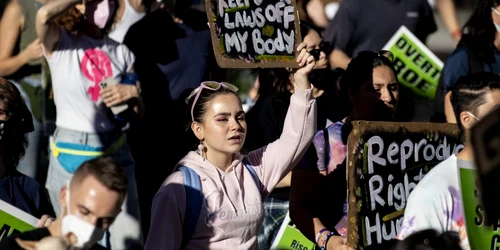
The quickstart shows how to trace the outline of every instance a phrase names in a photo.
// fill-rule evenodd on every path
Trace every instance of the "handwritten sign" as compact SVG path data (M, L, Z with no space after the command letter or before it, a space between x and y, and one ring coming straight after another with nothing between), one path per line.
M482 200L480 179L476 169L465 166L459 166L460 186L462 198L462 203L466 227L470 248L471 249L490 249L495 250L500 247L500 221L497 220L490 223L486 216L485 209Z
M492 221L500 220L500 204L497 202L498 190L500 190L500 182L498 181L500 178L500 130L498 129L500 126L500 108L495 108L489 112L486 116L479 121L472 127L471 132L472 145L476 167L478 171L478 175L481 181L482 191L482 200L487 217Z
M285 250L287 249L292 250L315 250L315 244L308 239L297 229L295 225L291 220L288 212L282 224L282 225L273 242L270 249L274 249Z
M26 231L30 230L35 229L38 222L38 219L23 211L1 200L0 201L0 241L9 236L13 234L17 234Z
M459 142L459 132L456 124L408 123L366 122L353 122L353 128L348 140L348 154L347 158L348 170L348 229L347 236L349 245L359 250L368 249L385 249L380 247L392 242L398 234L402 221L407 200L411 192L422 178L436 165L464 147Z
M413 91L415 95L431 100L434 100L443 66L443 62L432 53L415 35L404 26L402 26L389 41L384 48L384 50L389 50L394 54L395 58L393 63L397 72L398 79L401 84Z
M474 125L471 130L472 145L475 165L471 166L463 166L459 164L460 185L465 222L469 243L471 249L496 249L500 248L500 205L497 200L500 187L499 176L500 178L500 156L499 152L500 138L500 132L498 129L500 125L500 109L496 108Z
M222 68L252 68L259 67L266 68L297 67L295 60L296 48L300 41L300 27L295 0L206 0L206 6L214 50L218 64Z

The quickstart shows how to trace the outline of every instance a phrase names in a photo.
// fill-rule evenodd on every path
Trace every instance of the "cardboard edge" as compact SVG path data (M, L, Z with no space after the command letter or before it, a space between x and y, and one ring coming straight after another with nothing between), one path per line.
M216 35L215 23L211 21L216 17L216 13L214 13L211 7L211 0L205 0L205 6L209 25L213 51L216 58L217 65L221 68L299 68L298 63L294 60L287 62L282 61L280 62L257 62L259 63L248 62L242 59L233 59L225 58L222 54L219 48L219 39ZM302 42L301 36L300 21L296 0L291 0L291 4L295 7L294 17L295 33L295 43L294 52L296 53L297 46Z
M408 36L412 41L414 43L435 63L442 69L444 67L444 63L419 39L404 25L402 25L389 41L384 47L383 49L386 50L390 50L391 47L396 43L397 39L403 35L403 34Z
M276 235L275 239L272 244L270 248L272 250L277 249L278 246L280 241L283 236L286 229L288 225L291 220L289 214L289 212L287 212L286 216L283 221L277 234Z
M383 48L382 50L390 50L391 47L396 43L399 38L405 31L406 27L403 25L402 25L391 38L386 44Z
M1 210L23 221L28 224L32 225L33 227L37 227L37 226L39 219L38 219L31 215L1 200L0 201L0 210Z
M456 124L444 123L417 122L383 122L361 121L353 121L353 127L357 126L361 127L363 131L372 130L380 128L385 128L385 129L393 127L394 128L398 128L403 127L410 132L419 132L425 130L436 130L436 132L444 132L447 130L456 130L458 135L458 128Z
M346 172L347 178L348 187L347 194L348 203L347 220L347 245L355 249L356 249L359 244L360 237L359 233L357 213L355 210L358 199L355 193L355 188L357 185L356 173L354 165L355 161L355 156L353 148L358 140L359 142L359 135L362 133L352 133L355 131L359 131L360 126L360 122L352 122L352 130L348 137L347 149L348 151L346 155L347 159L346 160L347 168L346 166L347 174Z

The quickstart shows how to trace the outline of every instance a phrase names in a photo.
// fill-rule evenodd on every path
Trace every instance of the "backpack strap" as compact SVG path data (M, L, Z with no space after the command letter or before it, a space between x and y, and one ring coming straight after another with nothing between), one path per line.
M252 178L257 186L261 195L263 192L263 186L255 170L252 165L251 165L246 157L244 157L242 161L243 164L249 172L251 174Z
M190 240L198 221L201 209L203 198L201 182L199 175L192 169L184 166L180 166L177 170L182 172L186 196L186 209L184 219L183 227L182 242L181 249L183 249L189 240ZM251 175L258 188L261 195L263 191L263 186L255 170L245 157L243 160L243 164L247 169Z
M190 239L194 231L197 224L200 212L203 199L203 195L201 189L201 181L199 175L192 169L181 165L178 169L182 173L183 177L186 196L186 208L184 218L182 240L181 250L182 250Z

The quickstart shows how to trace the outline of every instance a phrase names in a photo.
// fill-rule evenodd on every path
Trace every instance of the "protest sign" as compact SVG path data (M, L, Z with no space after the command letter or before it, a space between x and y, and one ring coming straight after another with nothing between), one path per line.
M434 100L436 93L443 66L443 62L438 58L410 31L404 26L402 26L389 41L383 49L391 51L395 57L393 63L396 70L398 79L401 84L411 90L416 95L425 99Z
M347 163L348 193L348 220L347 235L348 245L358 250L369 249L387 249L399 232L402 221L407 200L412 191L418 183L433 167L453 154L458 152L463 146L459 141L459 128L454 124L367 122L359 121L353 123L353 129L349 136L348 143Z
M0 241L6 237L10 235L15 234L29 230L35 229L38 222L38 219L23 211L1 200L0 201Z
M487 221L497 221L500 217L500 204L497 200L498 191L500 190L500 182L498 181L500 178L500 130L498 129L500 126L500 108L495 108L474 125L471 129L472 146L480 182L483 191L481 197L486 215Z
M291 220L288 212L273 243L270 249L286 250L290 249L291 250L315 250L315 244L305 237L295 226Z
M212 44L218 65L222 68L277 68L290 67L295 68L299 65L295 61L296 48L300 41L300 27L295 0L206 0L206 8L211 32Z
M462 203L465 222L470 249L483 249L487 250L490 249L495 250L500 248L500 223L497 219L491 223L486 218L485 210L481 200L481 186L477 171L474 167L466 166L461 166L459 163L460 186L462 198ZM498 189L494 191L498 193Z

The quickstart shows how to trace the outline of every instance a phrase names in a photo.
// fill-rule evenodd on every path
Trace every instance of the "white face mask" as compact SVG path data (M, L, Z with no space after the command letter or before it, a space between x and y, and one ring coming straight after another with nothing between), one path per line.
M499 32L500 34L500 25L498 25L495 23L493 23L498 33Z
M480 119L476 116L470 112L467 112L469 115L478 121L480 121Z
M69 233L73 233L77 239L77 243L71 248L72 250L89 249L102 239L104 235L104 230L97 228L93 225L80 218L75 215L71 214L70 209L70 194L69 183L66 194L67 210L67 215L64 216L61 222L63 227L61 229L64 236Z

